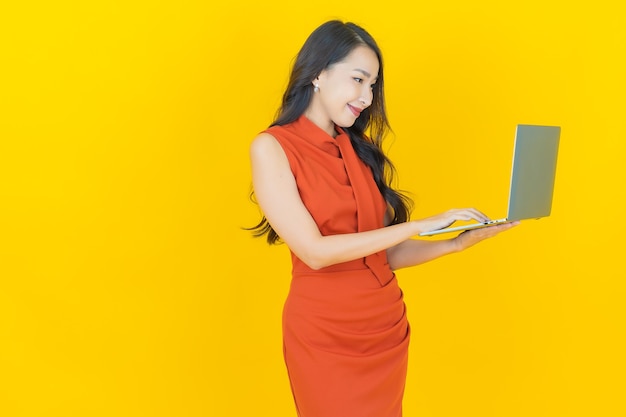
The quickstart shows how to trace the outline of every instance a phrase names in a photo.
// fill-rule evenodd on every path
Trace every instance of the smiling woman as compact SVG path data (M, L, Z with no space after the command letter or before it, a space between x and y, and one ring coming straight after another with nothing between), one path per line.
M377 56L371 48L361 46L354 49L343 61L332 66L327 70L322 72L313 82L315 94L310 106L305 113L306 117L321 127L331 136L336 137L335 122L340 126L351 126L364 109L368 108L372 104L374 82L378 79L379 66Z
M291 287L283 311L284 356L298 413L302 417L401 416L406 373L410 332L403 297L394 273L395 269L418 264L463 249L512 226L508 225L469 232L447 241L426 242L410 239L421 232L443 228L458 220L488 220L485 215L474 209L458 209L417 221L409 221L410 201L390 186L393 166L381 149L381 142L388 128L383 91L383 69L381 53L374 39L362 28L350 23L331 21L322 25L309 36L296 60L277 120L251 143L251 157L254 192L265 217L253 230L273 244L282 239L291 251L293 265Z

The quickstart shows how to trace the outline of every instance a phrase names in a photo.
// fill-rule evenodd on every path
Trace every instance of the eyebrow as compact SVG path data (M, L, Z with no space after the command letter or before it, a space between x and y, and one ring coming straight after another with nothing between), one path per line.
M371 76L372 75L368 72L364 70L359 68L356 68L353 70L361 73L367 77L370 78ZM378 77L375 78L378 79Z

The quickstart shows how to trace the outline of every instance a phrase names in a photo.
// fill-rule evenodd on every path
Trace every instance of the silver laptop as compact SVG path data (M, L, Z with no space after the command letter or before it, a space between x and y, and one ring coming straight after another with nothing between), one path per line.
M449 227L429 232L420 233L420 236L427 236L491 226L519 220L536 219L549 216L551 212L558 148L560 136L560 126L517 125L513 155L513 161L508 206L508 212L507 217L482 223L475 223L454 227Z

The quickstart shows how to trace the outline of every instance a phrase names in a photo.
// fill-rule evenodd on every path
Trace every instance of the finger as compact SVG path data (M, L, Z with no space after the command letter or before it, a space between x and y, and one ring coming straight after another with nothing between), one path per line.
M459 220L475 220L479 222L486 222L490 220L489 216L474 208L464 208L466 209L461 209L459 214L460 214L465 217Z
M481 228L476 229L472 230L468 230L467 233L472 233L476 232L475 235L481 238L486 238L494 236L500 233L510 229L516 226L521 222L516 221L515 222L511 222L498 225Z
M520 221L515 221L513 222L509 222L499 225L493 226L492 228L502 231L510 229L520 224Z

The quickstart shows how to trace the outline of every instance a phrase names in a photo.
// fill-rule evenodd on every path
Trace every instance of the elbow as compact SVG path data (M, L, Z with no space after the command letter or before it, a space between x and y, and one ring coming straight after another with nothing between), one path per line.
M389 266L392 271L399 269L398 263L395 254L394 247L386 249L387 262Z
M390 248L386 250L387 257L387 261L390 268L393 271L404 268L412 265L408 265L403 261L405 261L402 257L399 249L400 245Z
M298 257L301 261L305 263L309 268L316 271L332 265L334 262L328 258L328 257L321 253L316 253L312 251L311 252L305 253Z
M391 259L388 259L388 264L390 269L395 272L396 271L402 268L406 266L401 264L400 264Z
M301 259L309 268L316 271L324 268L331 265L330 263L324 262L324 260L318 258L312 257L308 257L305 259Z
M298 258L310 268L316 271L344 261L344 258L341 252L337 250L337 246L320 236L320 239L313 241L309 241L307 245L299 246L294 252Z

